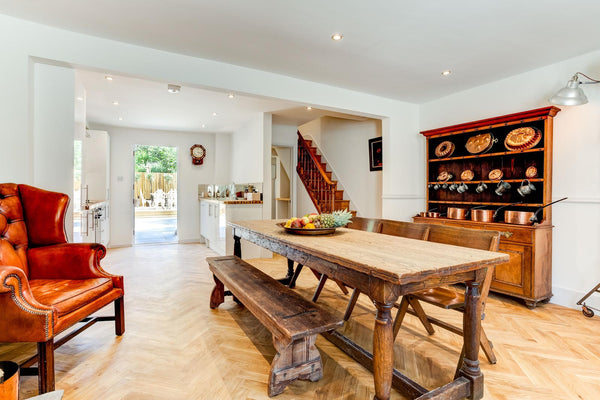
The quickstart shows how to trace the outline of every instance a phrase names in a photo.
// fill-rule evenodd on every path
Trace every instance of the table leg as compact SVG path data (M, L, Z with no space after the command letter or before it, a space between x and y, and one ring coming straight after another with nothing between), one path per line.
M234 255L240 258L242 257L241 252L241 237L237 236L234 233L234 247L233 251Z
M377 311L374 328L373 349L373 370L375 390L375 400L388 400L390 396L390 391L392 383L394 361L393 342L394 344L391 310L394 303L382 303L374 301Z
M465 377L471 381L471 394L470 399L479 399L483 397L483 375L481 372L478 359L481 329L481 295L479 291L479 282L470 281L466 283L465 300L465 310L463 318L464 346L464 358L462 366L458 374Z

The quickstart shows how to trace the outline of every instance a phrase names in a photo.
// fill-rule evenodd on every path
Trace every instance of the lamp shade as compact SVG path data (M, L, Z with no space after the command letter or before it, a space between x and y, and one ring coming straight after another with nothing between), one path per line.
M579 87L580 83L578 79L577 75L575 75L569 81L566 86L558 91L554 96L549 99L550 103L557 105L562 105L566 106L587 104L588 100L582 89Z

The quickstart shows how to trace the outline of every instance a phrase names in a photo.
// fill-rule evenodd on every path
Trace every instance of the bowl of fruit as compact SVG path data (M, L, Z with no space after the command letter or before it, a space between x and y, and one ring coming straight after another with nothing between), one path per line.
M331 213L325 213L319 214L315 213L307 214L300 218L294 217L279 225L283 227L286 232L294 234L305 235L322 235L334 233L337 227L342 227L351 222L352 214L346 210L338 210Z

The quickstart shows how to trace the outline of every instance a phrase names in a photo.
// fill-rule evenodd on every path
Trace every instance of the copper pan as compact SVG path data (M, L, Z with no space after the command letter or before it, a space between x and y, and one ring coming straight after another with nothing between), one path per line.
M546 207L550 205L568 199L566 197L556 201L546 204L538 208L535 212L523 211L517 211L509 210L505 211L504 218L505 223L521 225L531 225L539 222L538 215L541 210Z
M494 220L494 210L486 209L471 209L471 219L472 221L481 222L493 222Z
M451 219L464 220L466 219L468 215L470 210L463 208L452 207L448 207L447 212L447 217Z

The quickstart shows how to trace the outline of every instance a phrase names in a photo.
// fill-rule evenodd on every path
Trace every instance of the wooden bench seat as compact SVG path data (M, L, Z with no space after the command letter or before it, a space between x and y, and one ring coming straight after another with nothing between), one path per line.
M289 383L297 379L316 381L322 377L322 363L320 354L315 345L316 335L323 332L330 331L342 326L343 321L316 304L304 298L294 291L236 256L227 256L223 257L211 257L206 259L215 281L215 286L211 294L210 307L214 309L224 302L224 285L228 288L231 292L273 335L273 343L277 353L272 362L268 385L268 396L274 396L281 393Z

